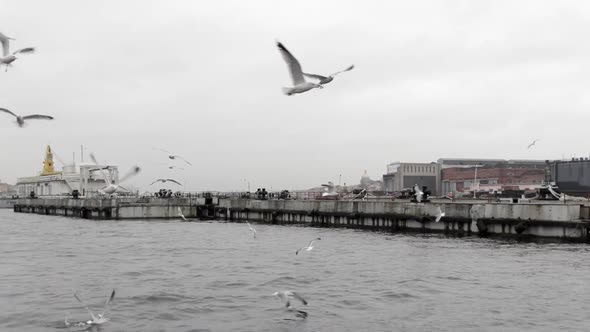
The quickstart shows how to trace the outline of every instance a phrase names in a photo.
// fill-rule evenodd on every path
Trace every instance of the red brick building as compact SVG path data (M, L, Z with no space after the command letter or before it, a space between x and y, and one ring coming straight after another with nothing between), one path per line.
M475 190L478 192L485 192L489 193L507 190L517 190L532 191L541 186L545 179L545 170L540 168L514 168L507 165L498 165L496 166L472 167L461 166L445 168L441 170L442 189L447 193L471 193Z

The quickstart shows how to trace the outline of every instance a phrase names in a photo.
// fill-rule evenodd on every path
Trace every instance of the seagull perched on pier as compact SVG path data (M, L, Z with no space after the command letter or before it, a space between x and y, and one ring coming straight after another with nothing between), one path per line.
M527 149L529 149L534 146L539 139L535 139L534 141L527 146Z
M183 219L183 221L188 221L183 214L181 209L180 207L176 208L178 209L178 216L182 218L180 219Z
M9 41L14 39L7 36L0 32L0 42L2 45L3 51L2 56L0 59L0 65L6 65L5 73L10 65L17 59L16 55L22 53L22 54L31 53L35 52L35 48L31 47L22 48L17 50L11 54L10 53L9 45Z
M249 222L247 222L247 224L249 228L249 230L253 233L253 237L256 238L256 234L257 234L255 229L251 226Z
M16 122L21 129L25 124L25 120L38 119L47 120L51 120L55 119L52 116L36 114L31 115L23 116L18 115L9 110L4 108L0 108L0 112L4 112L9 114L15 117L16 118Z
M188 165L192 166L192 164L188 161L179 155L175 155L168 151L164 149L158 148L153 148L154 150L158 150L164 152L168 154L168 158L172 160L178 159L182 160L188 164Z
M309 304L308 303L304 298L297 293L291 291L285 290L281 291L280 291L273 293L273 296L275 296L281 299L285 304L286 308L291 308L290 301L293 298L298 300L305 305Z
M439 222L441 219L441 218L445 216L445 212L442 212L441 208L439 207L437 207L437 212L435 222Z
M304 76L307 77L319 80L319 84L324 85L331 82L334 78L338 74L352 70L354 67L354 65L352 65L347 68L343 70L339 71L328 76L327 77L325 76L314 74L303 73Z
M299 61L287 50L283 44L277 41L276 44L283 58L287 65L293 83L293 87L283 87L282 89L284 94L289 96L294 94L301 93L305 92L314 88L323 88L322 84L318 84L311 82L306 82Z
M296 251L296 255L298 255L298 254L301 250L310 251L314 248L313 245L313 243L317 240L322 240L319 237L309 242L308 246L300 248Z
M84 306L90 315L92 319L85 322L87 326L88 325L99 325L107 322L111 319L104 317L104 315L107 310L109 303L114 299L115 295L115 291L114 288L110 296L107 300L105 304L104 308L102 312L96 316L93 313L86 304L85 305L77 295L78 294L74 293L74 297ZM71 325L67 322L67 316L65 322L67 326Z
M158 179L151 183L150 185L152 185L158 182L166 183L167 182L171 182L175 183L179 185L183 185L177 181L173 179L164 179L160 178L162 179Z

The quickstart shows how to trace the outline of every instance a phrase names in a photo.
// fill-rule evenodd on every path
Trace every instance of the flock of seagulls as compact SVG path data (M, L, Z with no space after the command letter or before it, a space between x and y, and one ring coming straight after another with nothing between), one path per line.
M291 308L291 299L295 299L299 300L302 304L307 305L307 302L302 296L295 292L287 290L281 290L283 291L278 291L272 294L272 295L277 297L282 300L287 308ZM315 241L322 240L318 237L313 240L311 240L307 246L297 249L296 254L297 256L300 251L304 250L306 251L310 251L314 248L313 245ZM256 230L252 226L249 222L246 222L250 232L252 233L253 238L256 238L257 234Z

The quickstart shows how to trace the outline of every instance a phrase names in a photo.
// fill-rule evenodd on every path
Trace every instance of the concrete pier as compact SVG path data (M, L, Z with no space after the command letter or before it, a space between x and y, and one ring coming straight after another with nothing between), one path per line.
M413 203L405 201L342 201L298 200L259 200L211 197L205 198L99 198L77 199L67 198L17 199L13 211L18 212L68 216L92 219L178 219L178 208L188 218L224 220L238 222L246 221L276 224L303 224L325 227L347 227L394 232L442 232L456 236L471 235L494 235L564 239L575 241L590 241L590 207L579 203L548 202L494 203L483 201L460 202L436 201L425 203ZM439 223L434 221L439 208L446 213Z
M388 231L441 232L460 236L473 234L482 235L500 235L526 237L559 238L577 241L590 241L588 216L590 207L578 204L548 203L529 203L521 204L476 202L472 203L454 203L448 202L418 203L385 201L381 202L361 201L307 201L273 200L266 201L239 199L221 199L217 210L217 217L233 221L252 221L276 224L307 224L321 226L339 226ZM439 208L446 213L439 223L434 220Z
M179 209L186 218L212 219L215 215L215 207L218 203L218 199L213 197L209 198L150 198L89 198L83 199L61 198L27 199L18 199L13 208L15 212L69 216L90 219L168 219L179 218Z

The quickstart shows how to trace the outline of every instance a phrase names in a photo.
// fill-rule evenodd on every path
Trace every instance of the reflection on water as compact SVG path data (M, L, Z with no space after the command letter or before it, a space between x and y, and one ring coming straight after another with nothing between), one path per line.
M469 331L474 330L560 330L579 331L587 328L590 297L587 279L590 272L589 246L582 244L561 244L523 243L474 238L447 238L441 235L414 236L341 229L262 225L256 225L257 238L253 238L246 224L149 221L94 221L28 214L14 214L9 210L0 210L2 266L0 272L0 331L42 331L65 328L64 317L69 312L71 321L87 321L88 314L71 295L76 291L82 292L91 309L103 308L105 294L115 287L117 294L107 315L112 320L104 325L92 327L92 331L374 331L407 330ZM307 307L295 302L289 310L271 294L282 289L297 291L310 303ZM294 251L320 236L312 251L296 256Z

